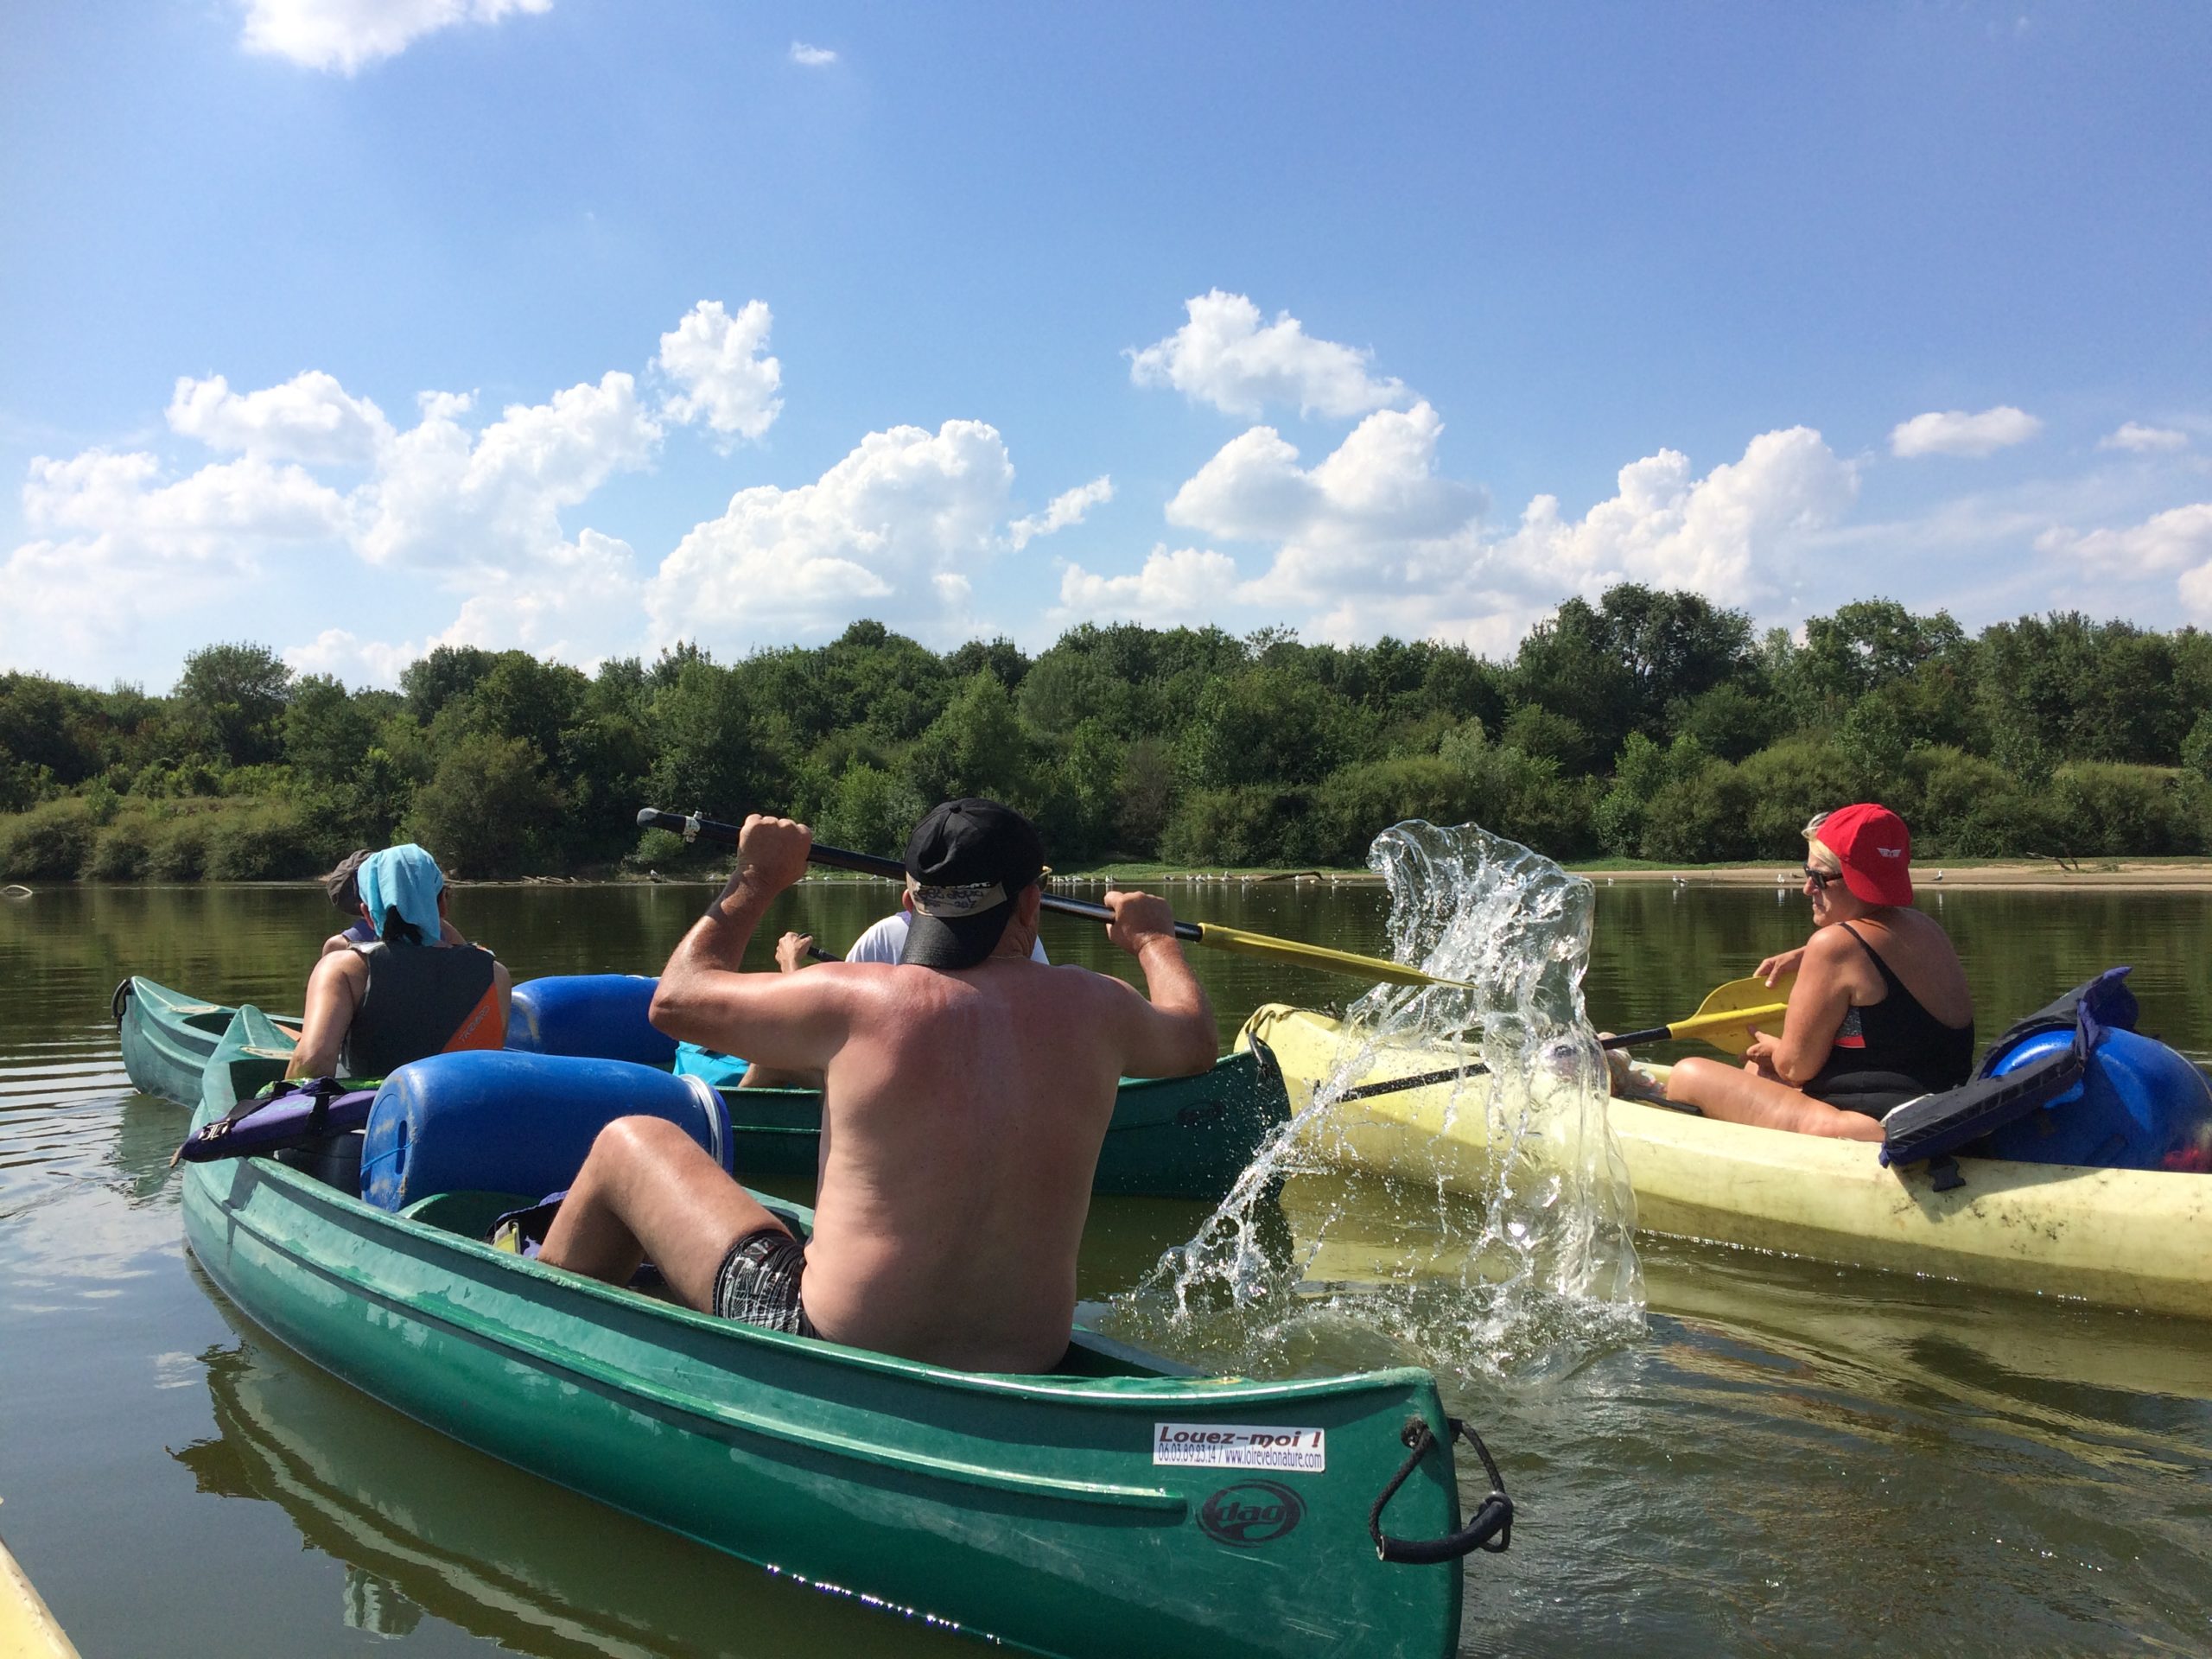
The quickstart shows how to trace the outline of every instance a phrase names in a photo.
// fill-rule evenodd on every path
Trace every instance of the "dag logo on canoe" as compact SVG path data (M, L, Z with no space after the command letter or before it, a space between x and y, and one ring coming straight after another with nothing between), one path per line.
M1215 1492L1202 1507L1199 1518L1201 1528L1217 1541L1236 1548L1248 1548L1276 1541L1294 1530L1304 1516L1304 1503L1291 1489L1274 1482L1251 1480Z

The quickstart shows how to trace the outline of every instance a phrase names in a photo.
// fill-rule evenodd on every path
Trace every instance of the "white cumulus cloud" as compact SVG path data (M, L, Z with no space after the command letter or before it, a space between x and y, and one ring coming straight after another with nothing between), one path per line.
M1759 435L1751 441L1741 461L1717 466L1700 480L1682 453L1667 448L1620 469L1618 495L1594 506L1578 522L1563 518L1557 498L1541 494L1529 503L1516 530L1486 550L1493 565L1587 591L1624 579L1662 587L1691 588L1732 605L1773 589L1799 538L1837 522L1857 496L1856 469L1834 454L1817 431L1801 426Z
M285 648L280 654L296 673L329 675L350 684L372 683L390 687L397 686L404 669L425 653L429 647L411 643L394 644L361 639L349 630L336 627L321 630L310 643Z
M1115 494L1110 476L1103 476L1054 497L1043 513L1028 515L1013 521L1007 525L1007 537L1012 547L1018 551L1033 539L1081 524L1090 507L1110 501Z
M781 410L779 361L766 354L772 321L769 307L753 299L732 318L719 301L700 301L671 333L662 335L656 366L680 389L664 402L664 412L673 420L686 423L703 418L713 430L726 439L759 440L773 423Z
M493 650L517 648L583 664L605 656L614 643L634 638L643 588L634 569L634 551L626 542L587 528L572 542L557 542L537 549L528 568L497 569L479 579L452 625L429 645L469 645Z
M972 572L991 554L1014 471L1000 433L984 423L954 419L934 433L908 425L874 433L814 482L787 489L766 485L738 492L723 514L689 531L645 588L654 639L788 643L797 634L823 632L867 609L896 628L939 634L962 622Z
M1896 426L1891 435L1891 453L1903 459L1936 454L1980 458L2032 439L2043 429L2043 422L2014 406L2000 405L1974 414L1956 410L1923 413Z
M1272 427L1255 427L1224 446L1168 501L1166 518L1208 538L1261 543L1271 550L1271 566L1263 580L1236 585L1229 557L1211 550L1156 550L1135 575L1103 575L1075 565L1063 574L1062 609L1071 614L1132 614L1143 604L1182 620L1223 602L1262 603L1275 616L1294 607L1330 638L1357 633L1368 612L1404 600L1426 635L1437 618L1427 599L1458 581L1468 567L1486 498L1478 488L1439 475L1434 454L1443 425L1431 404L1418 401L1409 410L1378 410L1362 421L1335 450L1311 467L1301 466L1300 451Z
M1215 550L1185 548L1172 551L1156 545L1136 574L1105 577L1071 564L1063 570L1058 619L1067 620L1130 619L1157 626L1210 623L1241 598L1237 573L1234 560Z
M2143 454L2176 451L2187 447L2190 442L2188 433L2177 429L2157 428L2128 421L2100 441L2097 447L2100 450L2116 450Z
M56 644L84 654L124 637L149 610L186 605L213 594L261 570L267 556L341 537L352 523L347 500L299 467L248 455L165 481L156 456L92 449L65 460L40 456L32 461L22 496L25 521L37 538L18 545L0 565L0 659L48 655Z
M2101 529L2082 534L2064 526L2050 528L2036 539L2037 551L2069 559L2106 574L2120 576L2170 572L2212 561L2212 505L2200 502L2163 512L2134 526L2123 529ZM2204 579L2207 574L2200 569L2190 574Z
M1181 486L1165 509L1168 521L1224 538L1317 543L1342 550L1451 534L1480 513L1485 503L1480 490L1437 475L1433 452L1443 425L1432 406L1421 401L1407 411L1379 410L1358 423L1337 450L1309 470L1299 467L1300 451L1271 427L1256 427L1232 440Z
M375 461L393 441L393 428L373 401L348 395L335 378L321 371L308 371L282 385L241 395L232 391L225 376L180 377L166 415L170 429L217 450L321 465L366 465Z
M1300 322L1285 312L1268 324L1250 298L1216 289L1186 302L1187 323L1176 333L1145 348L1131 351L1131 378L1140 386L1167 386L1232 415L1256 419L1269 404L1294 406L1302 413L1346 418L1399 403L1408 395L1402 382L1369 373L1370 353L1306 335Z
M563 544L559 512L584 500L614 474L645 467L656 452L663 430L638 397L633 377L619 371L560 391L546 404L510 406L482 432L472 435L461 422L472 402L461 394L424 393L419 424L397 436L383 467L360 493L366 515L357 548L374 565L410 565L443 571L526 567L534 556Z
M194 471L149 453L99 448L32 462L21 492L28 539L0 562L0 657L53 658L55 640L92 655L112 651L143 618L216 596L249 604L275 579L321 585L356 578L346 555L457 597L459 614L419 646L364 639L341 626L296 648L300 664L389 681L395 654L449 642L517 647L580 661L643 643L645 588L633 549L615 537L563 522L614 475L650 467L660 452L671 413L741 432L773 418L776 364L763 356L768 313L756 302L733 317L705 302L661 341L660 365L681 388L673 410L649 406L632 373L618 370L484 418L467 393L423 392L414 425L397 430L374 404L319 370L264 389L236 391L222 374L179 378L166 413L172 433L219 454ZM931 536L967 552L1003 546L987 532L1001 511L1008 468L995 432L979 464L954 427L939 465L914 462L906 500L915 523L866 516L899 493L899 462L886 458L860 483L853 466L788 499L793 516L845 514L842 535L868 558L915 558ZM915 591L939 611L965 604L958 559L950 556L925 572ZM1080 501L1047 511L1080 517Z
M839 55L836 50L793 41L789 48L790 61L803 67L825 67L837 62Z
M493 24L514 13L541 14L550 10L553 0L246 0L242 42L248 51L282 57L304 67L351 75L367 65L398 54L420 37L462 23Z
M1296 450L1269 428L1255 428L1224 447L1169 503L1168 518L1213 537L1273 545L1267 573L1243 582L1218 552L1156 552L1136 574L1114 575L1072 567L1063 573L1061 614L1196 617L1226 604L1260 607L1317 637L1351 642L1387 633L1452 640L1490 654L1504 653L1566 594L1595 594L1621 580L1694 588L1736 607L1778 591L1811 538L1840 521L1857 496L1858 474L1810 428L1792 428L1753 437L1741 458L1699 475L1685 454L1666 448L1620 469L1616 495L1570 518L1554 495L1537 496L1510 531L1485 532L1479 490L1437 476L1433 454L1442 423L1426 404L1370 416L1335 453L1311 469L1300 467Z
M171 483L158 482L160 464L145 454L113 454L96 448L67 461L35 458L22 494L26 519L34 530L71 530L131 540L157 559L232 561L231 551L248 556L256 543L323 538L339 533L348 521L345 499L296 466L280 466L255 456L210 465Z

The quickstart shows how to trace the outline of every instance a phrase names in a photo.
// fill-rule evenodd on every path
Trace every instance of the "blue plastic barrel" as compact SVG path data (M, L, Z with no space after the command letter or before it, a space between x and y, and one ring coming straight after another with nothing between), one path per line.
M2082 1083L1990 1136L1991 1154L2013 1160L2085 1166L2155 1170L2204 1169L2212 1149L2212 1085L2196 1065L2163 1043L2133 1032L2108 1028L2092 1052ZM2070 1032L2039 1033L2018 1041L1991 1069L2002 1076L2071 1042Z
M466 1050L437 1055L401 1068L383 1083L369 1115L361 1164L361 1196L370 1204L394 1211L435 1193L466 1191L503 1192L534 1198L569 1186L600 1129L622 1116L651 1116L678 1124L727 1170L730 1166L730 1121L720 1094L702 1082L628 1062Z
M546 976L517 984L512 992L505 1046L523 1052L621 1060L666 1069L675 1060L676 1040L652 1027L647 1012L658 980L646 976L602 974Z

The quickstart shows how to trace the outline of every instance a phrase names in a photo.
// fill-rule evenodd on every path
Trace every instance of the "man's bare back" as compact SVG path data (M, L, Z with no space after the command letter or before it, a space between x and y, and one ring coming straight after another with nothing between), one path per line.
M1115 978L1030 961L1040 896L1034 884L1007 899L1012 912L990 956L969 968L826 963L797 975L741 974L736 968L769 900L803 874L810 836L798 823L749 818L729 888L671 958L654 1004L654 1021L670 1033L779 1067L821 1067L827 1073L814 1236L804 1255L804 1318L829 1339L970 1370L1047 1370L1065 1351L1075 1306L1075 1262L1098 1154L1122 1075L1186 1076L1211 1065L1216 1038L1211 1009L1182 956L1166 902L1141 893L1109 893L1112 940L1140 958L1152 1000ZM639 1125L638 1150L588 1162L570 1202L603 1203L693 1306L711 1306L716 1273L738 1240L778 1223L711 1165ZM543 1259L613 1278L632 1255L586 1234L593 1217L563 1210Z

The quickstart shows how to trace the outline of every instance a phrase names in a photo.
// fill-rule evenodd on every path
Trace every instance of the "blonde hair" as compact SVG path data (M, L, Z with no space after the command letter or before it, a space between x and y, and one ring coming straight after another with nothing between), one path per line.
M1840 876L1842 873L1840 860L1828 846L1819 839L1817 832L1830 815L1827 810L1814 815L1805 824L1802 834L1808 845L1808 860L1811 865L1821 870L1823 874Z

